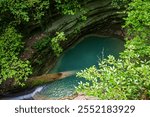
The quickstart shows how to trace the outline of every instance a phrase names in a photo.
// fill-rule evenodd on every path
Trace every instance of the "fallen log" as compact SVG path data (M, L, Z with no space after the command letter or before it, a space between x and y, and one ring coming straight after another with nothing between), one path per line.
M39 76L33 77L28 79L25 84L27 88L28 87L32 87L41 85L51 82L65 78L75 74L75 71L64 71L66 72L62 72L50 74L46 74Z

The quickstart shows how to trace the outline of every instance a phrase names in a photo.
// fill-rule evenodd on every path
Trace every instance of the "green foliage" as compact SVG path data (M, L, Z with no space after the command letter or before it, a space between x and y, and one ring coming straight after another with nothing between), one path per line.
M19 24L22 22L27 22L32 21L39 22L41 20L42 16L44 16L46 9L50 8L49 7L49 0L24 0L26 1L20 0L3 0L1 1L0 2L0 10L1 18L0 20L1 24L5 22L8 23Z
M150 31L150 11L149 13L150 9L150 1L148 0L134 0L134 2L132 2L129 4L128 13L128 17L124 19L126 20L125 27L126 27L130 30L128 30L129 35L140 35L145 36L145 37L149 35Z
M84 2L85 1L77 0L72 0L74 1L70 0L55 0L56 4L56 8L63 14L68 15L74 15L78 13L80 14L80 18L82 18L79 20L85 21L87 18L86 13L87 15L87 10L86 9L82 7L80 2Z
M63 49L60 45L61 42L67 40L67 38L65 36L64 32L56 32L56 36L52 37L51 36L43 38L43 39L36 42L34 46L38 51L42 51L43 49L48 47L48 45L51 49L52 47L52 50L55 52L53 53L57 55L55 56L59 56L63 51Z
M133 0L112 0L112 5L117 8L119 8L119 9L124 7L128 7L128 4Z
M46 37L40 40L35 43L34 47L36 50L41 51L50 45L51 39L51 37Z
M5 81L9 78L14 78L17 84L24 86L23 85L23 80L24 82L31 73L31 66L29 65L29 61L23 61L18 58L19 54L20 51L23 46L23 43L21 41L22 36L19 34L17 32L14 27L7 27L2 35L0 35L0 66L0 84L4 81Z
M75 1L69 0L55 0L57 4L56 3L56 8L60 10L63 14L73 15L76 14L79 9L81 9L81 6L78 1L80 0L73 0Z
M88 18L84 15L82 15L81 18L82 21L86 21L87 19Z
M91 95L99 97L101 99L150 99L150 43L149 39L150 27L150 12L149 14L150 9L149 4L150 4L149 0L135 0L130 3L128 8L127 11L128 16L126 19L125 26L128 30L128 34L126 38L125 51L120 54L120 58L116 59L112 56L108 56L108 58L103 60L99 62L99 65L97 69L95 66L93 66L78 73L77 72L77 77L82 77L89 81L90 82L84 83L80 83L79 88L78 86L77 91L86 93L87 95ZM130 39L132 40L127 40Z
M67 40L67 37L66 39L64 32L56 32L56 36L52 38L51 42L51 46L53 50L57 57L58 56L59 56L61 52L62 54L63 50L61 46L60 47L60 42L63 41Z

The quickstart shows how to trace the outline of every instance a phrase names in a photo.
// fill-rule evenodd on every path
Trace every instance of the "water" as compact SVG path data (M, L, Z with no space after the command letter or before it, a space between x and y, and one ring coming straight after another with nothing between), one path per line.
M40 92L42 91L40 90L42 90L44 86L40 86L38 87L31 92L30 91L28 92L24 91L26 92L21 92L24 94L13 95L15 96L10 96L3 98L0 99L1 100L27 100L25 99L30 100L32 100L32 97L36 94Z
M105 58L110 54L116 56L114 57L118 57L120 52L124 49L124 43L122 40L115 38L105 37L93 36L89 36L87 37L86 37L80 42L76 44L76 45L65 52L64 53L60 58L57 63L55 67L51 72L59 72L68 71L72 70L79 71L83 69L87 68L93 65L97 65L98 61L101 59ZM64 79L56 81L45 86L40 92L40 94L48 97L53 99L65 97L63 96L69 96L73 94L75 90L75 88L81 80L84 81L84 79L74 77L76 76L74 75Z

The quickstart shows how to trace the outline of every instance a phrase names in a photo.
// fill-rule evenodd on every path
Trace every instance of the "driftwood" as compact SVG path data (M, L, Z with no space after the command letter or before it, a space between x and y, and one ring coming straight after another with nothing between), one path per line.
M39 76L29 78L26 82L26 87L32 87L41 85L51 82L65 78L70 76L76 73L74 72L76 71L64 71L66 72L62 72L50 74L46 74Z

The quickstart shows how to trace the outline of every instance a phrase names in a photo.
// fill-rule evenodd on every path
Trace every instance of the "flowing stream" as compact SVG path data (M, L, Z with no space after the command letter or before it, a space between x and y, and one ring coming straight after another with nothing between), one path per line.
M76 72L89 67L93 65L96 65L97 67L98 61L99 61L111 54L117 57L119 56L119 52L123 51L124 47L124 41L120 39L108 37L102 37L93 35L91 36L87 36L82 39L83 40L79 42L65 52L64 53L59 59L56 65L50 73L54 73L66 71L74 71ZM27 99L33 96L38 92L40 95L45 96L52 99L62 98L63 97L72 95L75 91L75 87L79 85L77 84L81 81L83 81L84 83L85 80L81 78L77 78L74 73L74 75L71 76L64 79L53 82L43 86L39 87L33 92L32 93L21 96L19 96L11 99Z

